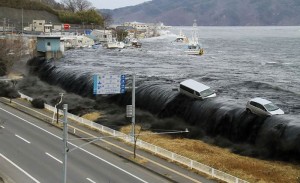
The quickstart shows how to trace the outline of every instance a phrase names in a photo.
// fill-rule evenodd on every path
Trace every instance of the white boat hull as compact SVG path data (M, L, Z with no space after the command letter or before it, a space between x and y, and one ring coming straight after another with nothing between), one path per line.
M123 49L125 46L126 45L122 42L111 42L107 43L107 48L110 49Z
M203 55L203 49L190 49L183 52L187 53L189 55Z

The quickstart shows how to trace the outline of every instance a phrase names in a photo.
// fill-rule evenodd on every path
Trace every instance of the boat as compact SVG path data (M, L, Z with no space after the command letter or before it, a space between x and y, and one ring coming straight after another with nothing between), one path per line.
M141 48L142 45L143 44L136 39L133 39L131 42L133 47L136 48Z
M193 29L192 37L189 41L189 43L187 47L188 49L184 52L187 53L189 55L202 55L204 54L204 50L201 46L199 42L199 39L197 33L197 27L196 20L194 20Z
M203 55L204 53L204 49L200 47L202 46L199 45L195 45L197 46L188 46L188 49L184 52L187 53L189 55Z
M182 33L182 30L180 30L180 32L176 39L175 38L175 42L188 42L188 38Z
M119 42L114 38L112 41L108 42L107 41L106 48L109 49L121 49L125 48L125 43L123 42Z
M101 45L100 43L94 43L96 44L92 45L93 50L94 49L98 49Z

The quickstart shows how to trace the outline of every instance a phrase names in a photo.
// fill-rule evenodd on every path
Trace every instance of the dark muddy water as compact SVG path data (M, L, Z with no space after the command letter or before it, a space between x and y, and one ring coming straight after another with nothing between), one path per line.
M215 143L224 146L231 146L236 152L253 156L274 157L284 159L296 159L300 151L300 68L299 40L300 34L300 27L199 27L199 37L205 52L203 56L191 56L184 54L185 44L173 42L180 29L189 37L192 31L192 27L174 27L169 34L156 38L142 39L142 48L138 49L108 50L101 48L96 50L92 49L70 50L65 53L65 58L55 62L33 62L31 66L38 66L36 70L39 77L51 84L62 86L65 90L85 96L92 96L92 74L99 73L127 74L129 76L134 72L137 76L137 107L150 112L156 116L162 118L178 117L186 122L191 129L190 137L197 138L207 136L217 139ZM217 98L202 101L194 100L180 94L172 89L178 87L179 82L191 78L210 86L217 91ZM252 97L262 97L270 100L279 106L285 111L285 115L263 118L245 112L245 104ZM174 129L186 126L174 120L158 125L161 127ZM116 102L124 105L130 103L130 93L114 97ZM224 138L232 142L224 142ZM247 145L240 144L250 144L251 148Z
M192 27L176 27L171 29L171 34L156 38L144 39L142 49L126 49L119 51L115 50L97 49L99 50L88 49L67 51L63 61L58 67L75 69L79 73L85 72L106 73L123 73L127 74L136 73L139 81L142 81L146 78L152 80L177 84L183 80L190 78L197 80L211 86L218 91L218 97L230 100L242 106L245 104L248 99L258 96L266 98L279 105L286 113L295 114L299 114L300 110L300 56L299 52L300 44L300 27L199 27L199 32L200 41L205 49L205 54L200 57L186 55L183 51L186 46L183 44L173 42L180 29L189 37L192 31Z

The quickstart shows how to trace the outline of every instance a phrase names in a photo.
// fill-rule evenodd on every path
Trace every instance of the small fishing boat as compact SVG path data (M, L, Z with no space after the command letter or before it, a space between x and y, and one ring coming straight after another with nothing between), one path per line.
M199 39L197 33L197 27L196 20L194 20L193 29L192 37L187 47L187 50L185 50L185 54L186 53L189 55L202 55L204 54L204 50L201 46L199 42Z
M175 38L175 42L188 42L188 38L182 33L182 30L180 30L180 32L176 39Z
M95 43L97 44L92 45L93 50L94 49L98 49L101 45L100 43Z
M125 43L123 42L119 42L115 39L113 39L113 41L107 43L106 46L107 49L121 49L125 48Z

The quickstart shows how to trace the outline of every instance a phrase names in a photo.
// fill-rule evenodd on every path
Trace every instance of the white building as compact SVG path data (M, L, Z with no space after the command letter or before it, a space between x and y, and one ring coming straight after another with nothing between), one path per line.
M130 26L138 30L139 31L143 31L141 30L147 31L149 29L149 25L145 23L136 22L136 21L134 22L126 22L122 25L126 26Z
M96 41L99 42L111 42L113 38L112 31L113 30L100 30L94 29L91 33L92 36L94 36Z
M44 32L44 28L46 21L44 20L33 20L33 23L31 25L32 31L40 32Z
M43 32L47 33L51 33L53 28L53 25L51 24L44 24L44 31Z
M69 36L65 36L61 37L61 40L64 44L64 46L66 49L67 50L71 48L81 48L90 47L94 44L94 40L85 36L81 36L71 35Z

